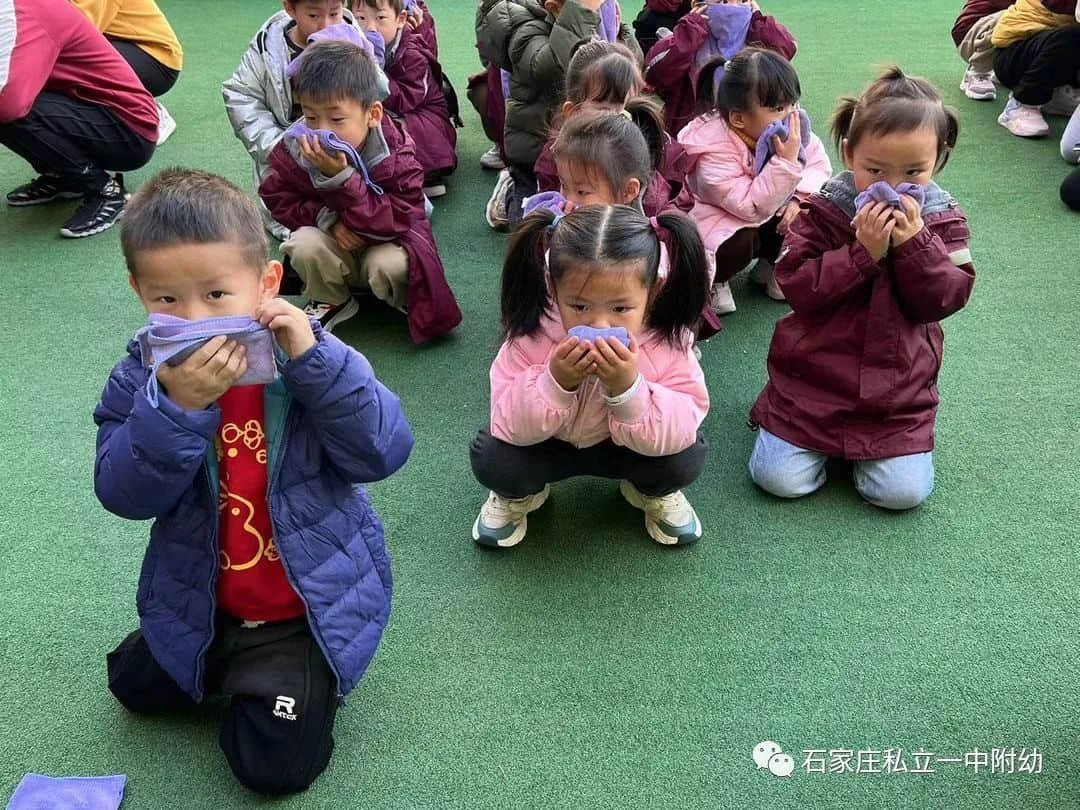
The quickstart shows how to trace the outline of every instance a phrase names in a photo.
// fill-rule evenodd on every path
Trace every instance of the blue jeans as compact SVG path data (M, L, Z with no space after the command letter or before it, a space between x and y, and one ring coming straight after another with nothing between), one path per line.
M919 505L931 494L934 481L932 451L883 459L854 461L854 483L859 494L872 505L891 510L906 510ZM824 484L827 455L798 447L760 428L749 463L750 476L759 487L779 497L796 498L812 493Z

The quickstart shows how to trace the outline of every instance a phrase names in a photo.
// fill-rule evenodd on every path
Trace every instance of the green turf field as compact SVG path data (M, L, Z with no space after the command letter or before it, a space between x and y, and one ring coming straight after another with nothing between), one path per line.
M375 661L338 720L332 765L307 793L269 806L294 808L862 808L1080 808L1080 710L1077 624L1080 427L1077 336L1079 220L1056 200L1065 169L1054 138L1024 143L994 123L1001 104L968 102L957 89L962 67L948 34L959 0L776 1L769 7L797 34L804 102L821 133L836 96L854 92L890 61L932 78L963 114L960 144L940 180L969 212L978 279L970 306L947 322L935 494L911 514L886 514L862 503L847 480L835 480L810 499L786 504L755 491L744 466L754 439L744 418L763 381L771 324L786 310L737 282L738 311L703 352L713 407L704 428L713 448L705 475L689 492L706 530L698 546L668 551L655 545L610 482L581 480L561 484L516 551L495 554L473 546L468 531L485 494L471 477L466 446L487 418L487 369L496 347L501 236L487 229L482 211L495 176L477 167L486 143L470 107L459 144L461 167L435 211L435 233L466 319L453 338L425 348L412 346L401 318L374 309L338 332L369 357L383 381L401 395L416 435L416 450L403 472L372 488L394 558L395 610ZM63 775L128 774L127 809L240 808L264 805L236 784L217 747L217 710L210 706L187 718L146 719L127 715L105 690L104 653L135 625L134 590L149 527L106 514L93 495L94 406L108 372L144 315L127 285L115 231L75 243L56 234L74 204L0 211L0 310L4 331L0 540L4 577L0 598L0 798L6 799L25 771ZM250 165L225 116L218 87L275 3L250 0L162 0L186 50L186 71L165 101L180 127L147 168L127 176L130 187L170 164L210 169L250 187ZM477 67L471 2L429 0L438 22L443 62L464 99L465 77ZM908 774L807 774L804 749L904 749ZM949 759L995 748L1039 748L1042 773L996 774L934 761L935 774L914 774L916 750ZM764 739L775 740L797 761L791 780L755 769L750 750ZM0 151L0 191L31 179L27 165Z

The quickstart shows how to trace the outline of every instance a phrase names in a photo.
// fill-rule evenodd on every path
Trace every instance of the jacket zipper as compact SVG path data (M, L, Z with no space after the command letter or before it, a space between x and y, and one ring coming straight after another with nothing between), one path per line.
M216 585L219 577L220 561L219 534L219 527L220 517L211 521L212 525L210 538L209 549L213 560L212 571L208 594L211 606L210 619L210 635L197 656L195 684L201 698L205 696L205 686L204 682L206 654L213 642L216 634ZM209 462L204 460L204 469L207 480L207 489L210 495L210 500L212 515L218 512L217 505L218 493L212 492L212 479Z
M340 701L343 697L341 693L341 677L323 641L312 620L310 607L289 566L286 556L278 549L279 558L291 587L304 605L305 611L305 617L312 635L320 649L337 682L338 692L337 696ZM278 533L271 504L276 482L288 443L288 432L285 428L287 424L290 412L289 401L286 400L281 421L282 438L280 447L268 480L267 494L266 501L268 514L276 543Z

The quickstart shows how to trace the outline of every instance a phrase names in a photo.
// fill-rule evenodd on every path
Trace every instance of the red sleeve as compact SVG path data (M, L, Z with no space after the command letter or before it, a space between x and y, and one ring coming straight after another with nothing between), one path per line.
M401 48L387 74L389 85L389 96L382 102L386 108L400 117L412 112L423 105L427 100L429 89L435 81L429 62L420 49L410 43Z
M755 10L752 18L746 44L761 46L776 51L789 60L793 59L797 50L797 42L786 27L777 21L775 17L766 16Z
M966 303L972 291L975 274L968 247L969 231L962 218L937 226L929 225L902 245L891 249L893 279L905 313L911 320L921 323L937 322L960 310Z
M646 69L645 78L662 96L676 91L691 80L691 73L695 65L696 56L708 35L708 23L703 15L690 13L682 18L671 35L660 40L649 51L645 60Z
M25 117L53 71L60 49L58 43L41 25L37 15L31 11L24 11L21 3L9 12L16 16L15 26L16 40L10 55L9 70L6 84L0 90L0 123L5 123Z
M802 212L792 223L775 267L775 276L792 310L800 314L811 314L833 306L873 280L882 270L881 265L873 260L861 243L854 241L834 247L834 242L817 223L813 208Z

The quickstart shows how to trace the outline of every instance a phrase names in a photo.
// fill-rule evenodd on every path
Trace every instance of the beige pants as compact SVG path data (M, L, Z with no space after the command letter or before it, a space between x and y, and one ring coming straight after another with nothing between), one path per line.
M302 227L292 232L291 237L281 244L281 252L288 257L293 267L305 284L304 295L311 300L336 305L346 302L355 290L369 290L378 298L398 310L405 311L407 306L408 276L408 256L405 250L395 243L378 243L359 251L349 252L340 247L332 236L316 227Z
M1001 11L981 18L971 27L959 46L959 54L970 66L973 71L979 73L992 73L996 49L991 42L991 37L998 21L1005 11Z

